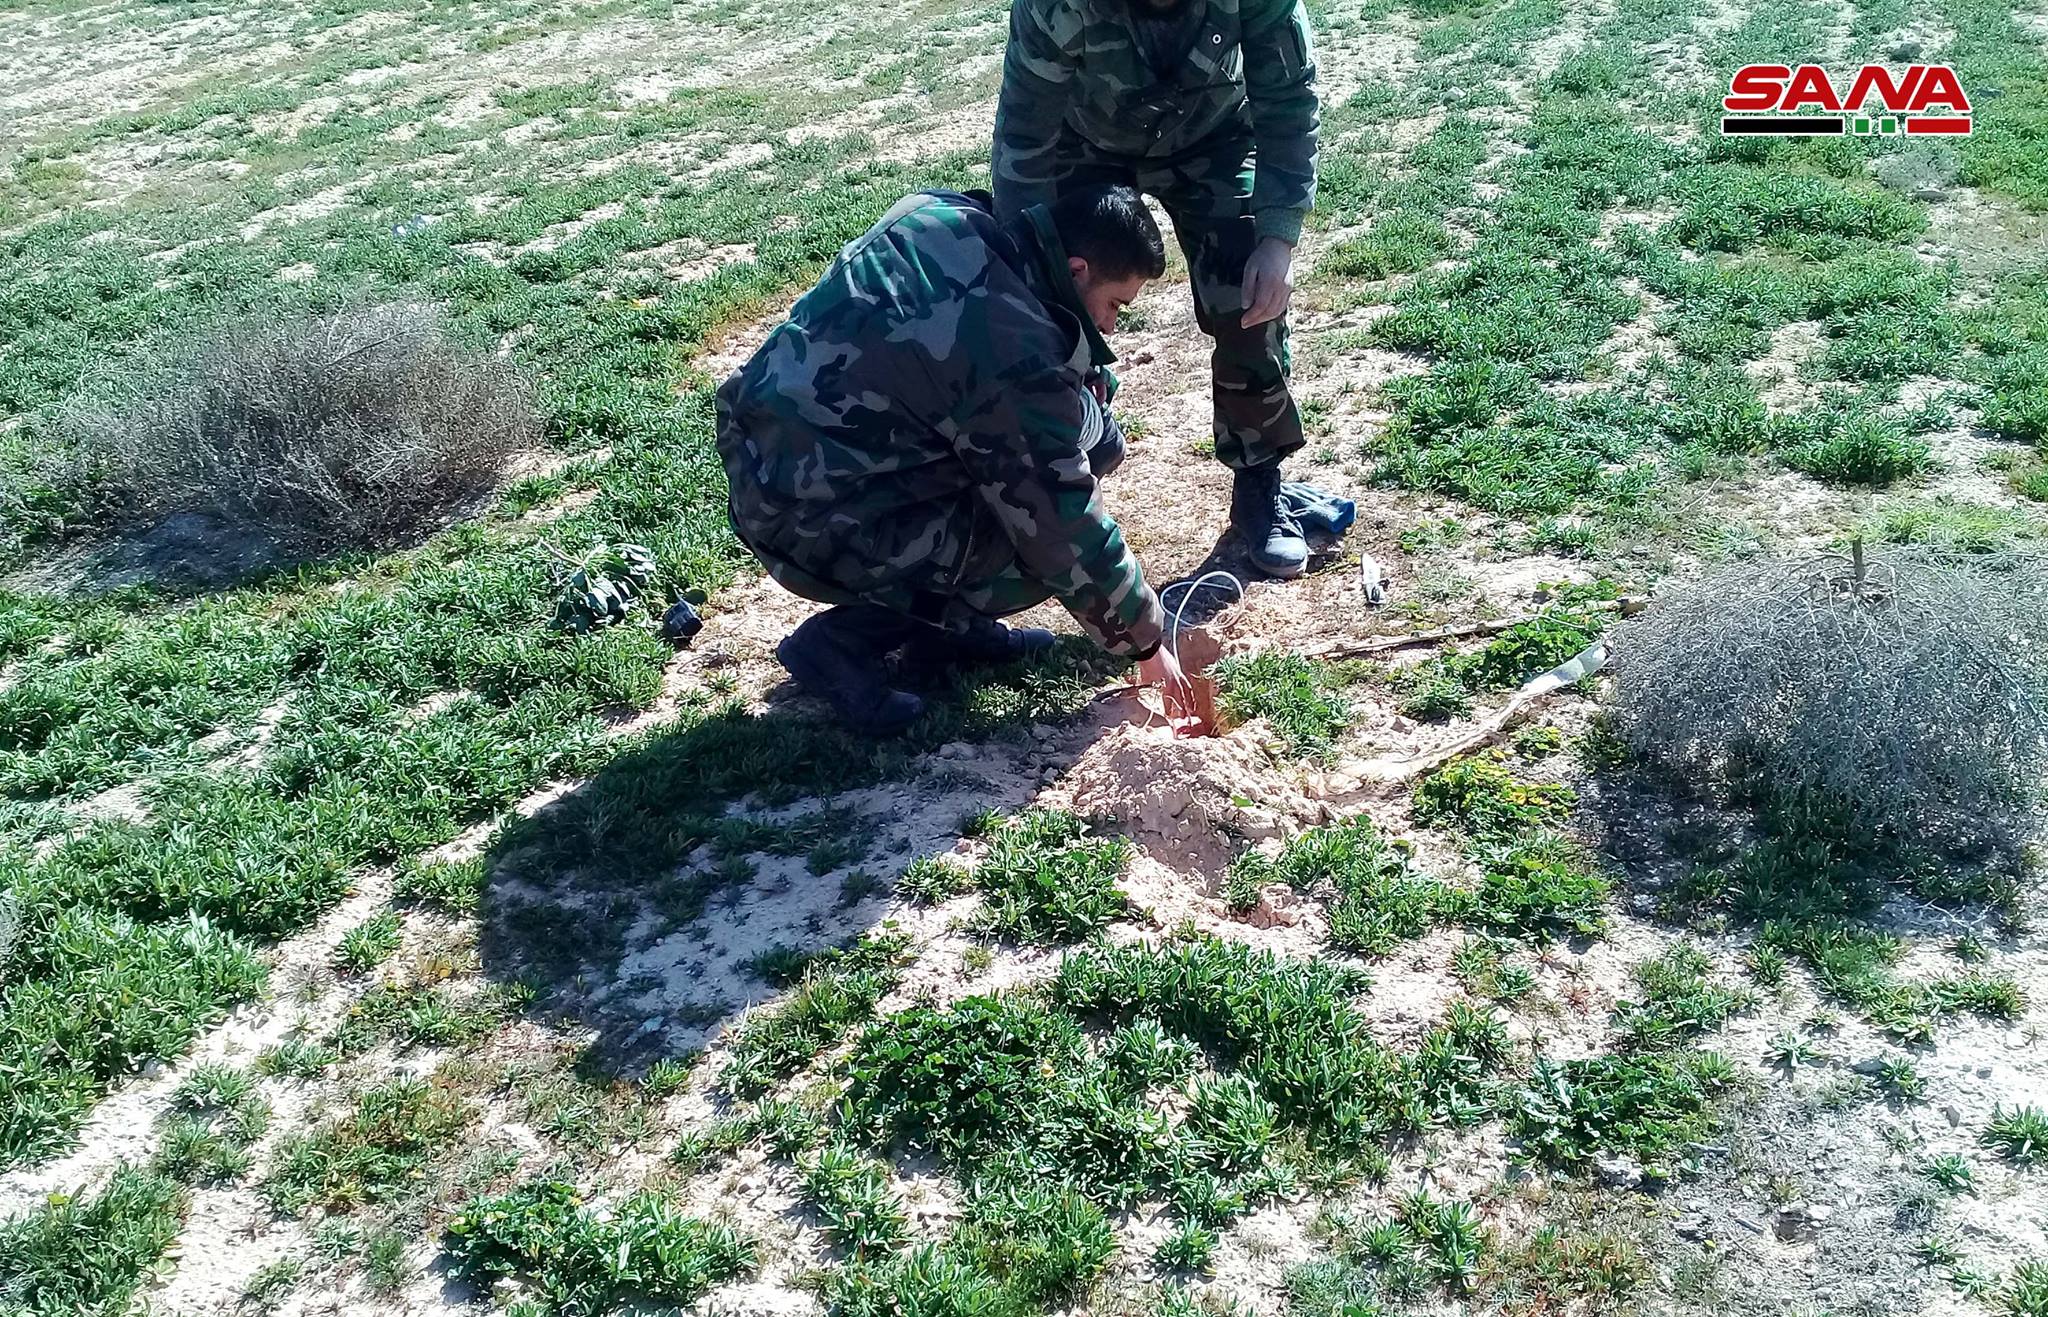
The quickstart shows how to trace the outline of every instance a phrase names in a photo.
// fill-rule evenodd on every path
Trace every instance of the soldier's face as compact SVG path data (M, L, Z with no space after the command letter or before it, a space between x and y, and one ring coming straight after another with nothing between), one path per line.
M1119 280L1102 279L1095 276L1085 260L1070 256L1069 263L1075 286L1085 308L1099 332L1106 334L1114 332L1120 310L1137 299L1147 281L1142 275L1131 275Z

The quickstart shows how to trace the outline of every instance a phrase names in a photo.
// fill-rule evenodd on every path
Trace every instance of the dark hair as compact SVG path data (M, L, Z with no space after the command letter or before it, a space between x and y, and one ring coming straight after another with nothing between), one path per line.
M1148 280L1159 278L1165 271L1164 245L1158 226L1139 194L1128 186L1116 185L1084 188L1064 193L1050 206L1052 220L1068 256L1085 260L1095 276L1117 281L1137 274Z

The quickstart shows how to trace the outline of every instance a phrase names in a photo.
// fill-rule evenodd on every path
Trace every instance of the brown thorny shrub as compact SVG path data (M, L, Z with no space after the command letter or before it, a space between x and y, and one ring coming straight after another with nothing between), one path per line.
M82 459L103 468L125 516L204 512L256 529L290 552L387 545L407 537L448 506L493 484L511 453L534 444L538 431L528 388L511 363L463 348L448 339L436 308L416 302L353 307L324 315L264 315L225 324L196 343L142 355L103 389L66 409L58 419L65 438Z
M1940 565L1916 554L1866 556L1861 573L1847 554L1793 562L1731 564L1669 590L1645 613L1616 627L1611 636L1612 712L1623 739L1650 759L1746 796L1806 791L1831 803L1858 830L1959 845L2009 845L2023 837L2033 818L2048 761L2048 622L2039 564L2021 559L1994 573Z

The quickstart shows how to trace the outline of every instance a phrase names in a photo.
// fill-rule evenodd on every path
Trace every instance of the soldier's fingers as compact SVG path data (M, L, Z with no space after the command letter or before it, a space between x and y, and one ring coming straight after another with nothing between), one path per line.
M1278 285L1278 281L1268 281L1259 288L1256 300L1251 300L1242 322L1243 328L1251 328L1267 322L1279 315L1283 307L1284 285Z

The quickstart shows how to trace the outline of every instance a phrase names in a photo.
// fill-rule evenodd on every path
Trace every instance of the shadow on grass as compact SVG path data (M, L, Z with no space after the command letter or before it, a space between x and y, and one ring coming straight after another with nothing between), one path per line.
M846 732L809 700L778 698L758 713L735 701L645 736L576 788L498 833L487 852L480 949L486 974L533 990L534 1009L554 1023L595 1033L588 1063L619 1074L699 1045L748 1003L718 988L754 959L812 952L856 940L879 920L893 876L924 846L949 847L959 819L982 808L1014 808L1029 798L1032 781L995 784L953 760L919 761L937 747L1075 719L1120 663L1080 640L1068 639L1037 661L957 676L932 696L929 711L902 736L880 741ZM914 795L849 803L843 795L915 775ZM945 805L948 835L902 826L912 804L926 817ZM767 996L770 976L744 974L755 998Z

